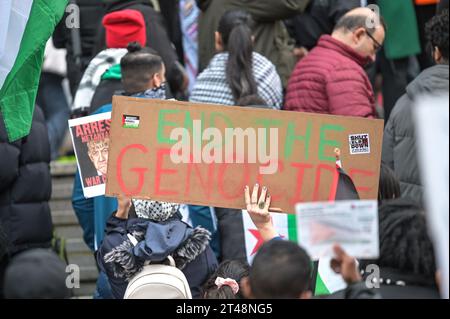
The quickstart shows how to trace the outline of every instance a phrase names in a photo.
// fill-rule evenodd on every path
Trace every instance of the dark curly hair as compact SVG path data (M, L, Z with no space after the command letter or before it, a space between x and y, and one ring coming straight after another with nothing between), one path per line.
M449 61L449 15L448 8L441 13L435 16L427 23L426 28L426 33L430 48L431 49L438 47L447 65Z
M436 268L434 250L432 242L429 236L425 216L420 206L408 199L397 199L386 201L379 209L379 232L380 256L378 260L374 261L361 261L360 269L365 269L366 265L373 263L382 268L389 268L397 270L407 274L421 276L427 279L431 284L434 283Z

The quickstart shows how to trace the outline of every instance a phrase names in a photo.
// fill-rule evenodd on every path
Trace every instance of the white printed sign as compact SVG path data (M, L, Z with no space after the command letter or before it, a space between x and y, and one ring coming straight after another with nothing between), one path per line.
M336 202L308 203L302 203L296 205L298 240L314 260L317 260L324 257L331 257L334 255L332 250L333 244L340 244L343 249L351 256L361 259L377 259L379 255L378 214L378 205L377 201L338 201Z

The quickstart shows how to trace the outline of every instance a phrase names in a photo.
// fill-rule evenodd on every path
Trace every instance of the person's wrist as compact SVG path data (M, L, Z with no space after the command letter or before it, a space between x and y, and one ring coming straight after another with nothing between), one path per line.
M115 215L116 218L123 219L128 219L128 215L125 210L121 209L118 209Z
M362 278L360 274L356 271L352 274L346 278L345 279L347 280L345 280L348 285L350 285L358 283L362 281Z
M258 228L258 229L264 241L268 241L278 236L278 234L272 224L266 224L259 227Z

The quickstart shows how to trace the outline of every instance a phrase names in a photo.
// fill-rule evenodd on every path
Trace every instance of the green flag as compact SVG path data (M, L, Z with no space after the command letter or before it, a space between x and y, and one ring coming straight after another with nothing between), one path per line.
M0 31L0 52L0 109L10 142L28 135L31 127L34 108L39 82L45 47L47 41L62 17L67 4L67 0L5 0L0 3Z

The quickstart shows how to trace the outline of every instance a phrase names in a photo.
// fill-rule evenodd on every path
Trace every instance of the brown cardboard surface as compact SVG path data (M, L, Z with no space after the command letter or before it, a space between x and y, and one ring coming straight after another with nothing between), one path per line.
M333 199L333 182L336 175L334 149L340 147L343 169L352 178L362 199L377 199L384 121L358 118L235 107L156 100L141 99L115 96L113 100L106 194L113 197L121 193L138 198L199 205L244 209L244 186L257 183L267 187L273 199L272 207L280 208L287 213L294 213L294 205L299 202L324 201ZM176 164L171 160L170 153L174 143L170 141L170 132L176 128L188 128L192 139L196 137L192 130L194 120L201 120L203 129L212 127L220 129L224 138L225 128L249 128L260 129L268 127L278 128L278 172L271 175L261 174L260 167L266 165L258 163L214 163L210 164L200 163ZM369 134L370 144L370 154L351 155L349 135ZM136 128L124 128L124 116L131 120Z

